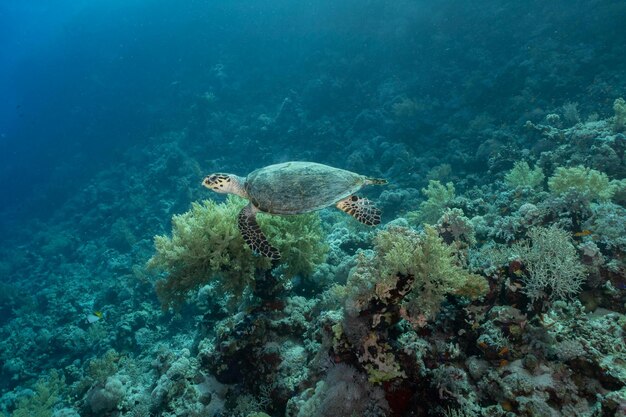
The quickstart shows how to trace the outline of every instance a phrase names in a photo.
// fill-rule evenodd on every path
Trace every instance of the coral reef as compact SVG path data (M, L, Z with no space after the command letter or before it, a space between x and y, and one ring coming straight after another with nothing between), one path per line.
M126 7L124 20L133 32L104 25L106 42L123 49L103 51L88 43L73 58L96 50L103 58L69 73L82 75L61 85L58 92L76 84L83 102L61 94L63 111L84 128L78 132L33 104L45 97L30 76L4 77L17 83L27 79L34 103L20 103L25 131L37 133L55 146L36 146L3 125L0 141L9 149L0 170L6 184L0 220L0 415L20 417L269 417L337 416L416 417L626 417L626 109L624 61L624 2L542 2L490 5L444 0L424 8L412 1L317 4L282 2L242 7L225 2L155 2L168 10L138 16ZM252 254L237 229L237 214L247 202L208 194L199 184L206 172L235 172L242 176L260 166L291 160L311 160L390 180L388 188L359 191L383 210L383 225L370 229L332 209L299 216L258 215L259 226L283 255L279 263ZM35 161L26 173L14 170L27 155ZM102 28L95 24L77 32L86 37ZM145 41L146 30L161 41L156 48ZM103 123L98 115L111 108L120 109ZM108 74L133 74L126 85ZM102 93L108 89L119 94L109 103ZM99 87L83 91L81 79ZM27 151L12 148L17 142L27 144ZM127 123L112 123L122 112ZM99 159L103 144L112 149ZM141 13L157 6L141 4ZM63 29L77 34L69 21Z
M286 412L286 416L301 417L315 416L324 417L351 415L358 415L366 417L386 416L389 411L389 407L385 399L383 390L379 387L371 385L364 376L348 365L339 364L332 366L324 380L318 382L313 392L304 391L302 399L294 399L289 406L298 414Z
M113 220L110 233L81 247L70 232L52 228L50 234L34 233L41 250L26 255L39 260L58 253L58 261L47 265L53 277L34 299L26 297L24 287L7 286L1 358L5 384L17 387L2 396L0 409L13 415L92 416L294 416L360 415L379 416L438 415L457 416L620 415L624 409L624 287L626 281L623 192L623 161L614 161L622 139L615 137L599 146L610 133L606 119L544 129L556 146L537 155L518 155L508 163L492 161L499 171L496 179L471 187L448 169L433 169L434 175L459 185L431 180L423 190L425 199L418 203L416 192L386 191L385 200L395 217L379 230L367 229L331 210L304 216L259 216L260 226L284 255L281 265L251 254L236 229L236 215L245 203L237 198L195 203L185 212L186 193L175 202L161 203L164 195L136 194L136 211L154 198L173 217L169 234L166 221L152 226L154 245L127 216ZM171 156L151 165L150 176L178 188L167 176L185 157L169 146ZM82 294L96 283L105 283L108 270L121 278L81 304L63 304L69 294ZM17 266L35 277L37 273L21 255L1 267L10 274ZM103 214L95 210L82 221L88 225L101 223ZM95 283L61 279L71 271L77 277L94 276ZM597 145L590 159L580 158L577 148ZM105 267L94 254L97 247L108 248ZM34 379L43 369L57 368L45 379ZM605 173L600 166L602 154L612 163ZM89 204L92 189L77 198ZM41 315L51 309L62 313L55 317ZM56 356L49 357L45 346L52 346ZM125 206L113 198L111 206Z
M455 188L453 183L449 182L444 185L440 182L436 180L430 180L427 188L423 188L422 192L427 198L425 201L421 202L418 210L407 214L407 219L418 224L422 222L432 224L436 222L442 214L444 209L449 206L451 201L455 196Z
M219 276L220 289L240 297L247 286L254 286L255 277L261 278L264 271L268 271L272 265L267 258L254 256L250 250L241 250L244 241L237 227L236 216L246 203L236 197L229 197L226 202L220 204L207 200L201 204L193 203L191 210L183 214L174 216L172 220L172 236L155 236L156 253L147 264L149 269L165 270L167 277L157 282L156 291L165 307L182 303L189 293L208 283L214 276ZM315 266L323 261L327 250L323 239L319 220L314 213L292 217L265 216L259 223L274 244L283 254L285 268L281 269L286 279L299 275L306 276L312 273Z
M543 185L544 177L543 171L539 166L532 169L530 167L526 161L517 161L512 169L505 176L505 182L512 188L519 187L539 188Z
M529 240L515 245L511 249L512 256L520 259L523 267L528 270L528 277L523 279L525 294L532 300L547 297L555 299L571 298L578 293L586 277L586 272L568 233L553 226L549 228L536 227L529 230Z
M55 405L60 401L65 382L63 377L57 371L53 370L47 378L38 380L34 387L34 392L30 395L23 397L18 401L15 409L11 415L15 417L44 417L51 416Z
M557 195L561 195L573 192L590 201L606 201L611 199L615 193L615 186L611 184L607 175L594 169L579 166L577 167L567 168L561 167L557 168L554 174L548 180L548 186L551 192Z

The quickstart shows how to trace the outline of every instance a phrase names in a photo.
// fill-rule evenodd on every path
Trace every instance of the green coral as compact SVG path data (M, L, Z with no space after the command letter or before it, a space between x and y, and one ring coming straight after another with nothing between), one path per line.
M298 275L308 277L313 273L316 266L324 262L329 248L326 241L319 215L315 213L311 213L285 217L261 214L257 215L259 225L271 241L279 250L283 259L281 273L290 278Z
M529 164L525 161L519 161L514 163L514 167L505 176L505 181L508 186L512 188L523 187L537 189L541 187L545 178L543 171L540 167L530 168Z
M392 227L378 233L375 239L375 246L378 266L381 276L380 284L377 289L392 288L385 281L395 280L398 275L409 275L414 277L411 291L403 301L403 305L411 316L415 317L421 313L427 318L434 316L439 310L441 303L447 294L455 294L474 299L486 294L488 290L488 285L485 279L479 275L473 274L456 264L456 259L453 247L445 244L434 227L426 226L424 232L420 234L410 228Z
M55 370L50 372L47 378L43 378L39 379L34 388L34 394L20 399L17 404L17 408L13 412L12 417L51 417L53 413L53 408L61 399L62 393L65 388L65 379Z
M271 263L268 258L255 256L245 243L237 227L237 215L247 201L230 195L224 203L218 203L206 200L201 203L192 203L191 209L185 213L173 216L171 236L156 236L154 241L156 252L147 265L150 270L164 271L167 275L156 283L157 293L165 308L175 306L183 302L188 294L217 277L222 289L239 297L246 287L253 284L257 272L271 269ZM259 223L273 245L281 251L284 268L283 275L286 279L299 274L305 276L311 273L316 265L324 260L327 249L318 214L307 214L295 216L258 216Z
M530 229L528 233L530 240L512 246L512 253L521 258L529 273L528 277L524 279L524 291L532 301L546 296L553 300L570 298L580 291L580 287L586 278L586 271L579 259L576 249L572 243L569 233L555 226L547 227L537 227Z
M626 128L626 101L622 98L617 98L614 102L613 108L614 110L615 116L613 120L613 128L615 132L623 132Z
M592 201L606 201L611 199L616 191L616 185L610 181L607 175L599 171L581 166L567 168L563 167L557 168L553 176L549 178L548 183L549 188L552 193L558 195L562 195L571 192L575 192Z
M485 279L464 269L458 264L454 246L446 244L435 227L427 225L422 233L408 227L392 226L378 232L374 240L374 250L371 256L360 253L357 265L348 278L344 320L341 327L333 327L334 337L333 344L337 353L350 346L359 352L357 356L361 366L367 371L369 383L379 383L407 377L393 343L387 343L391 338L390 329L397 325L403 320L414 328L422 327L439 312L442 303L449 294L475 299L486 294L489 288ZM365 329L371 330L364 334Z
M104 355L88 360L84 377L77 385L77 389L82 392L86 392L89 388L95 384L104 384L108 377L112 376L117 373L121 365L122 357L115 349L109 349Z
M449 206L451 202L455 197L455 188L453 183L449 182L444 185L439 181L435 180L430 180L427 188L421 190L428 200L421 202L418 211L409 212L406 216L409 221L415 224L425 223L432 224L436 223L442 214L445 208Z

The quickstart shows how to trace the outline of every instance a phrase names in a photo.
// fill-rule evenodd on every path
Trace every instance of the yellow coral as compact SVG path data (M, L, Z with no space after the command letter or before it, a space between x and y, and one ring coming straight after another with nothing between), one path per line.
M321 221L317 212L285 217L260 214L257 217L260 226L271 239L273 245L277 247L282 257L282 263L284 267L281 271L288 279L297 275L308 276L313 273L315 267L323 262L329 249L323 235Z
M596 170L581 166L567 168L563 167L557 168L553 176L549 178L548 183L551 192L558 195L565 194L569 192L575 192L592 201L606 201L611 199L615 193L616 189L615 185L610 182L606 174Z
M47 377L43 377L38 380L34 387L34 394L20 399L17 403L17 407L13 412L13 417L47 417L52 415L54 407L61 399L66 388L65 379L58 371L53 369Z
M521 187L536 188L540 188L543 183L545 177L543 171L540 167L536 167L532 170L526 161L516 161L511 171L505 175L505 181L508 186L512 188Z
M426 317L432 317L439 311L440 305L447 294L454 294L468 297L474 299L484 295L488 290L488 286L484 278L469 272L455 263L454 247L445 244L434 227L426 226L424 232L420 234L411 229L402 227L395 227L379 232L375 240L378 263L377 268L381 273L381 280L387 280L398 275L411 275L414 279L411 292L403 299L403 305L412 317L423 313Z
M406 216L409 221L416 224L422 223L435 224L447 206L448 207L451 202L455 197L455 188L453 183L449 182L444 185L439 181L435 180L430 180L428 186L420 191L427 197L427 200L420 203L419 210L410 212Z
M253 284L256 272L271 269L270 259L255 256L246 245L237 227L237 215L246 202L239 197L229 196L225 202L220 204L207 200L200 203L194 203L188 212L174 216L172 220L172 236L155 236L155 254L149 261L147 267L152 270L164 271L166 276L155 284L157 293L165 308L182 303L189 292L197 289L219 275L219 284L225 290L239 297L246 287ZM327 248L318 216L313 214L294 216L265 216L258 221L269 239L283 254L283 261L285 265L283 276L287 278L300 274L306 276L312 272L316 264L323 261Z

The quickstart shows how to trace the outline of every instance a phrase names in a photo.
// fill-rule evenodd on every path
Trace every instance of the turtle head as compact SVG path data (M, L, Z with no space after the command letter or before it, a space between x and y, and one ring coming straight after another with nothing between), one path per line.
M225 194L235 194L245 197L243 190L243 183L240 177L231 174L217 173L213 173L205 177L202 182L202 185L207 188L218 193Z

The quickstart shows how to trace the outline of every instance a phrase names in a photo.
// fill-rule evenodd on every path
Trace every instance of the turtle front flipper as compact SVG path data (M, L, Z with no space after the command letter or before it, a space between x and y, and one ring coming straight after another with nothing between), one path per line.
M352 216L360 222L366 225L373 226L378 225L381 221L381 211L375 206L373 202L365 198L359 197L355 195L352 195L340 201L336 204L337 208Z
M245 241L254 253L267 257L273 260L280 260L280 252L270 244L260 228L256 220L256 214L259 210L251 204L247 204L241 211L238 216L238 227Z

